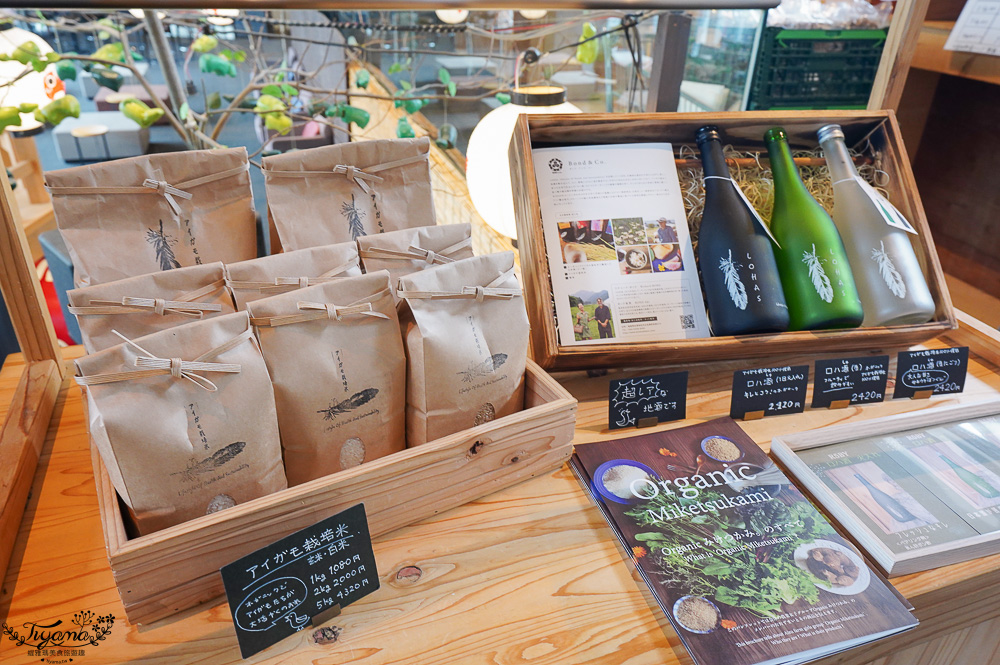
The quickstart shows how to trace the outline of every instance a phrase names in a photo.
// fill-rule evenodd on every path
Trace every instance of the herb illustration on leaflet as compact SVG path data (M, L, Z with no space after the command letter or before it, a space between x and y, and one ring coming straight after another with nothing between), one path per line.
M721 419L698 425L625 439L577 445L571 466L594 498L698 665L769 665L799 663L916 626L916 620L890 587L871 569L850 542L844 539L733 420Z

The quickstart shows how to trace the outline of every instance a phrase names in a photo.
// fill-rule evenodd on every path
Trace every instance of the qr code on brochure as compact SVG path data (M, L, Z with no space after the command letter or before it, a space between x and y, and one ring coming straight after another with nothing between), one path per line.
M694 329L696 327L693 314L681 314L680 319L681 329L684 330Z

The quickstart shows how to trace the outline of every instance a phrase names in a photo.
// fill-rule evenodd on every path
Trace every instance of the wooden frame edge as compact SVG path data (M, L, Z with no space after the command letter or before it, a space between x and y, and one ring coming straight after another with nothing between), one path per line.
M62 385L58 363L52 360L42 360L29 363L25 366L0 433L0 574L5 574L10 561L43 445L48 433L52 412Z

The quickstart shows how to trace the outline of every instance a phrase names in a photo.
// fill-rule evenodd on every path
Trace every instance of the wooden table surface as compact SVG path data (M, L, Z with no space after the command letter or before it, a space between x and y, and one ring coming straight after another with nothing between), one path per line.
M254 663L448 664L452 663L668 665L691 662L671 627L620 550L612 532L565 465L560 469L377 539L374 547L383 587L330 622L326 643L309 628L248 660ZM62 390L0 597L0 618L8 625L66 623L81 609L116 616L108 638L72 657L74 663L224 664L241 662L227 604L221 599L148 626L127 625L105 554L87 438L78 388L67 386ZM825 663L876 663L884 665L997 662L1000 626L1000 555L892 580L915 606L922 625L912 632L827 659ZM835 411L817 410L742 424L757 442L767 445L772 435L1000 395L1000 336L969 321L961 329L926 346L972 346L966 393L922 401L901 400ZM580 399L577 443L606 439L608 378L650 373L648 369L594 378L576 372L557 377ZM748 363L691 367L688 421L661 426L673 427L727 414L731 371ZM6 409L23 365L13 356L0 372L0 409ZM0 648L1 663L38 663L42 660L3 636ZM70 662L68 657L48 657L45 662ZM791 358L757 365L785 364ZM69 348L67 358L81 351Z

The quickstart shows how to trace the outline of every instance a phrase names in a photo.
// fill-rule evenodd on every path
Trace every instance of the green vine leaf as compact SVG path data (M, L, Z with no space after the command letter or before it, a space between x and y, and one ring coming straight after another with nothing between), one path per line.
M438 71L438 78L443 85L448 86L451 81L451 76L448 70L442 67Z
M457 94L457 84L453 81L449 81L446 85L448 94L453 97Z
M261 95L267 95L278 98L282 97L282 90L278 85L274 84L270 84L264 86L261 90Z

